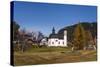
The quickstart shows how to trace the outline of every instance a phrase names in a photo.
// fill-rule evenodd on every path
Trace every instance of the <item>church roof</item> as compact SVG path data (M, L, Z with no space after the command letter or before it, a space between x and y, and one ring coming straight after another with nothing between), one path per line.
M59 34L56 34L55 32L55 28L53 26L52 32L49 36L49 38L54 38L63 39L63 36Z
M56 34L51 34L50 33L49 38L58 38L58 35Z
M58 38L61 39L63 39L63 34L58 34Z
M51 34L50 33L49 38L54 38L63 39L63 36L61 36L58 34Z

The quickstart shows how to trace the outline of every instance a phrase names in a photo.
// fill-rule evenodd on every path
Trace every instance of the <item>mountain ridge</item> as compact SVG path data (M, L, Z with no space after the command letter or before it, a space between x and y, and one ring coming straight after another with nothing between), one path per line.
M82 25L84 29L90 31L94 39L95 36L96 38L97 36L97 22L80 22L81 26ZM73 38L73 35L75 27L80 23L76 24L69 26L64 27L59 30L58 33L59 36L63 37L63 34L64 30L67 30L67 37L69 42L71 42Z

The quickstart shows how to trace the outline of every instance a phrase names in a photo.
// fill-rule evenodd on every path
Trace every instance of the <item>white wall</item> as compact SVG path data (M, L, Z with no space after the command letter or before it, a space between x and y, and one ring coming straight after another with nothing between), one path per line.
M64 43L67 47L67 30L65 30L64 33Z
M51 38L53 39L49 39L48 42L48 46L57 46L57 43L59 43L55 41L57 40L58 42L58 38ZM53 43L52 44L52 42L53 42Z
M48 42L48 46L66 46L65 42L63 45L64 40L63 39L53 38L51 39L49 39ZM53 42L53 43L52 44L52 42Z

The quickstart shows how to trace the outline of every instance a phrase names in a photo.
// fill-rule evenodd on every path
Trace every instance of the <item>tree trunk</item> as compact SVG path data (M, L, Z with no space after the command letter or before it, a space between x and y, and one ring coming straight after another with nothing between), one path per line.
M93 45L94 50L96 50L97 49L95 45Z

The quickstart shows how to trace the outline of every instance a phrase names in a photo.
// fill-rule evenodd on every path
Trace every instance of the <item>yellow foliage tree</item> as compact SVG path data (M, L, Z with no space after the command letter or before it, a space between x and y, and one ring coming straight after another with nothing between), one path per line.
M85 31L81 24L79 23L76 27L73 34L74 38L73 42L75 42L73 44L75 45L73 45L77 50L82 49L83 49L84 45L85 45L86 41Z

